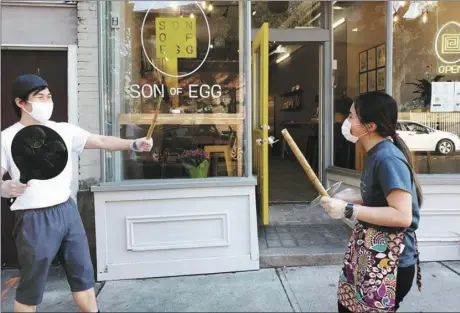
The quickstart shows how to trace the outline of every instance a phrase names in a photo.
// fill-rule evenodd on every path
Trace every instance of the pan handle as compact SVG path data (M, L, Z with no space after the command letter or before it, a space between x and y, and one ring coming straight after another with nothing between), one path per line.
M9 206L11 207L14 203L16 200L16 198L9 198L8 201ZM21 182L19 183L26 184L28 183L28 179L26 179L22 177L20 177L19 181Z

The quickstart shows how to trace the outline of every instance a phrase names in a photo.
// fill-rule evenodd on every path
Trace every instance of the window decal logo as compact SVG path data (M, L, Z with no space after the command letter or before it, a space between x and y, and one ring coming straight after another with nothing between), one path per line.
M157 58L163 58L166 62L174 60L174 58L194 58L197 56L196 29L196 17L184 18L186 17L155 17L156 37L156 50ZM211 35L209 23L205 12L198 2L194 2L201 12L206 24L208 37L208 42L207 51L201 63L191 72L180 75L165 72L156 65L146 49L144 42L144 30L149 14L153 7L156 1L151 1L151 4L144 17L141 27L141 43L142 49L149 63L159 72L168 77L179 78L185 77L191 75L200 69L208 57L211 45Z

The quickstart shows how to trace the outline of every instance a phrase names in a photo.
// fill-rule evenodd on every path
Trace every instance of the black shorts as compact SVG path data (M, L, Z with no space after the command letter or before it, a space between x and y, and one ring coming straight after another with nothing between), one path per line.
M58 253L61 260L72 292L84 291L94 287L95 282L93 266L91 260L87 238L78 209L73 199L69 198L66 202L52 207L37 209L15 211L15 226L13 232L17 250L20 278L16 293L16 301L26 305L36 305L41 304L50 266Z

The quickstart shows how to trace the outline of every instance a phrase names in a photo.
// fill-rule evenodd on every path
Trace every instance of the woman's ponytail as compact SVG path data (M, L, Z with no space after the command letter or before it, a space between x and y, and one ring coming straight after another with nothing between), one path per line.
M423 201L423 196L421 187L414 169L412 166L413 163L412 156L409 149L402 138L395 132L392 136L393 141L396 147L403 153L407 160L411 169L414 182L416 186L417 197L419 205L421 208Z

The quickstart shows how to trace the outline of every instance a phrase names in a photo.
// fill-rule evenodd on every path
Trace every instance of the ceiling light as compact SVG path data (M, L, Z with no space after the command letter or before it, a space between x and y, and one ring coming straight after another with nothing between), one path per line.
M336 21L333 25L333 29L334 29L339 26L343 24L345 22L345 18L341 18L340 20Z
M358 32L358 28L354 28L353 30L352 28L352 32Z
M278 53L282 53L287 52L287 47L280 45L278 45L275 51Z
M206 1L202 1L202 6L205 10L207 5L206 2Z
M208 11L212 11L213 9L213 5L211 4L209 4L208 9Z
M276 62L277 63L279 63L283 61L289 57L291 56L289 55L291 54L287 53L277 59Z
M287 52L287 47L280 45L278 45L275 50L274 50L269 54L270 56L277 53L280 54L278 53L283 53Z
M427 18L428 18L426 10L423 14L422 18L422 22L425 23L427 23Z

